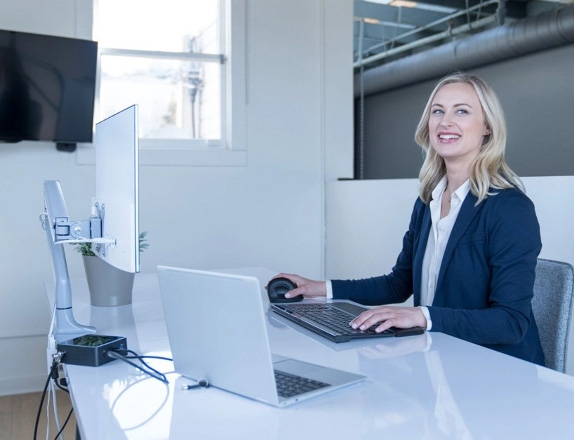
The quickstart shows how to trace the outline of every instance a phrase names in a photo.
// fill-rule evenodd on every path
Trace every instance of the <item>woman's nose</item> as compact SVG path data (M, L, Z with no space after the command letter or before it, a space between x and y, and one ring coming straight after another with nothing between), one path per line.
M453 125L453 123L450 115L449 115L445 113L443 117L442 117L440 121L440 125L444 127L449 127Z

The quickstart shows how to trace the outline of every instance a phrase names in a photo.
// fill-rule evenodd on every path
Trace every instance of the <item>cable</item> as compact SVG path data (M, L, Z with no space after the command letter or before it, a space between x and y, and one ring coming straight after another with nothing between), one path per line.
M202 378L198 380L196 384L186 385L184 385L180 388L183 390L195 389L200 388L208 388L210 385L207 379Z
M133 425L129 426L121 425L124 432L137 429L140 427L145 425L148 421L152 419L164 408L170 397L170 385L162 382L165 393L162 403L161 401L157 408L150 414L146 416L140 421L136 421ZM116 414L116 406L120 400L121 400L125 393L128 393L131 388L146 381L154 379L148 375L147 377L140 378L130 383L124 388L120 392L113 401L110 408L112 414ZM159 396L155 391L153 401L156 402ZM139 411L137 414L142 415Z
M58 362L55 357L54 359L44 387L36 418L34 430L34 440L38 439L37 438L37 433L39 424L39 420L41 415L43 403L46 396L47 390L50 382L58 365Z
M50 397L52 397L53 404L54 416L56 423L56 427L59 431L55 439L57 439L62 433L65 428L67 423L70 419L73 407L63 426L60 428L57 410L56 393L55 395L54 384L64 391L69 393L68 389L62 386L58 381L58 369L62 356L61 352L54 355L53 360L47 380L45 385L43 391L36 418L34 432L34 440L37 440L37 433L39 425L39 421L41 414L44 401L47 395L47 425L46 438L49 434L50 428ZM49 380L53 378L53 382Z
M50 405L49 400L51 394L52 400L53 408L52 408L56 426L56 429L59 431L61 428L58 413L57 400L55 388L55 383L58 382L54 380L50 382L49 392L48 396L47 415L46 440L50 432L50 422L49 411Z
M54 406L54 416L56 423L56 429L58 429L58 432L54 440L57 440L61 435L63 440L63 436L62 434L68 423L73 412L73 407L71 408L69 413L62 426L60 428L59 417L57 410L56 394L54 389L53 393L54 399L53 398ZM60 377L59 376L53 380L52 384L54 384L61 390L68 394L70 393L67 387L62 386ZM47 435L49 433L49 429L48 431ZM53 386L50 388L53 389Z
M115 350L111 350L106 352L107 356L113 359L118 359L123 361L156 379L166 384L170 383L169 382L164 374L158 371L150 366L144 361L142 357L129 350L121 350L121 351L125 352L129 352L133 354L134 358L138 359L146 368L143 367L131 361L124 355L120 354L120 350Z
M113 359L118 359L123 361L165 384L169 383L165 375L147 364L144 359L155 359L173 361L172 358L151 355L141 356L131 350L124 349L122 350L111 350L106 352L107 356ZM61 354L54 357L42 394L35 422L34 433L34 440L36 440L40 417L42 412L42 408L45 400L50 383L50 379L54 379L53 383L60 389L69 394L68 389L60 384L58 380L58 374L57 369L61 358ZM58 425L57 415L55 412L57 427L60 428L54 440L56 440L60 437L68 423L73 412L72 408L61 428ZM143 367L129 360L130 359L138 359L143 365ZM132 356L126 356L121 353L128 353Z
M54 440L57 440L60 435L62 434L68 423L70 419L73 412L73 408L71 408L70 413L69 411L68 415L61 428L54 438Z
M57 408L55 390L54 383L52 380L49 385L46 400L46 440L47 440L50 432L50 412L51 408L54 412L54 415L56 419L57 430L60 430L59 423L57 417ZM54 404L54 408L51 407L51 400Z
M58 388L64 391L69 394L69 390L61 385L56 379L55 382L55 383Z
M127 349L117 349L113 351L120 353L120 352L124 352L129 353L133 356L123 356L128 359L135 358L142 360L140 359L157 359L162 360L173 361L173 359L171 358L159 356L149 355L139 355L135 352L133 350Z
M61 385L59 374L58 378L53 380L51 383L50 390L53 397L53 407L54 417L56 424L56 428L58 431L58 435L56 436L56 440L61 434L65 428L68 421L71 415L71 411L63 425L64 426L60 426L60 422L58 412L56 394L54 387L54 384L61 390L69 394L69 390L65 387ZM49 413L48 416L47 437L50 431L49 424Z
M165 375L147 364L144 359L155 359L173 361L173 359L167 357L147 355L148 356L141 356L131 350L123 349L125 350L111 350L105 353L109 358L121 360L140 370L153 378L157 379L166 384L169 383ZM36 440L42 408L52 379L54 384L60 389L69 394L68 389L60 384L58 380L58 373L57 369L61 359L61 353L55 355L43 390L36 417L34 429L34 435L33 439ZM55 399L55 391L51 388L54 400L54 407L57 427L59 430L54 440L57 440L62 434L70 419L73 412L73 407L60 429L59 422L57 417ZM137 359L142 363L144 367L130 361L129 359ZM128 353L132 356L126 356L121 353ZM49 435L49 426L46 435ZM48 424L49 422L49 413L48 415Z
M162 360L173 361L173 359L171 358L159 356L149 355L139 355L132 350L126 349L119 349L115 348L117 349L113 349L114 352L122 356L126 359L137 359L148 368L153 371L159 374L163 374L158 372L146 363L143 359L157 359ZM123 353L128 353L132 356L127 356Z

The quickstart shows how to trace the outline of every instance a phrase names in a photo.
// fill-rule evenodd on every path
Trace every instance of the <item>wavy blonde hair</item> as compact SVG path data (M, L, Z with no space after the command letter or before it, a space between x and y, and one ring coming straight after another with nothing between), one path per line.
M435 87L429 98L415 132L415 140L425 153L425 159L419 174L420 186L420 197L423 202L428 203L432 200L432 191L446 173L445 160L435 152L430 146L429 122L432 102L437 92L447 84L462 83L471 85L476 93L482 108L486 126L489 130L489 134L485 135L483 143L479 153L472 164L470 179L470 190L478 199L477 204L495 193L489 192L489 189L503 189L515 187L524 192L524 187L520 179L505 162L505 152L507 132L504 113L498 97L492 88L482 79L473 75L462 73L456 73L444 77Z

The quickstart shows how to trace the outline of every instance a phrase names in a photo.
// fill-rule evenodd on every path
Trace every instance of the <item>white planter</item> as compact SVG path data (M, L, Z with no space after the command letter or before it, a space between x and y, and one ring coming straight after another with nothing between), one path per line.
M86 274L90 295L90 301L93 306L101 306L105 307L131 304L132 300L132 293L135 274L118 269L110 265L98 257L92 256L82 256Z

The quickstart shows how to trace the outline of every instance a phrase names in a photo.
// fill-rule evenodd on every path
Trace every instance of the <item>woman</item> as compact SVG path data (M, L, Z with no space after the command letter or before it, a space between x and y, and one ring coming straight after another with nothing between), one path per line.
M415 307L375 307L357 317L349 324L354 328L364 329L376 324L378 332L393 326L404 328L419 326L428 330L442 332L544 366L544 358L531 305L537 258L541 248L540 231L533 204L525 194L520 180L505 162L506 126L503 111L495 92L480 78L458 72L441 80L432 92L416 131L415 139L427 154L420 173L420 194L414 206L409 228L403 239L403 248L390 274L363 280L312 281L296 275L281 274L296 283L298 287L290 292L290 296L303 295L307 297L325 296L340 299L348 299L369 305L402 303L413 294Z

